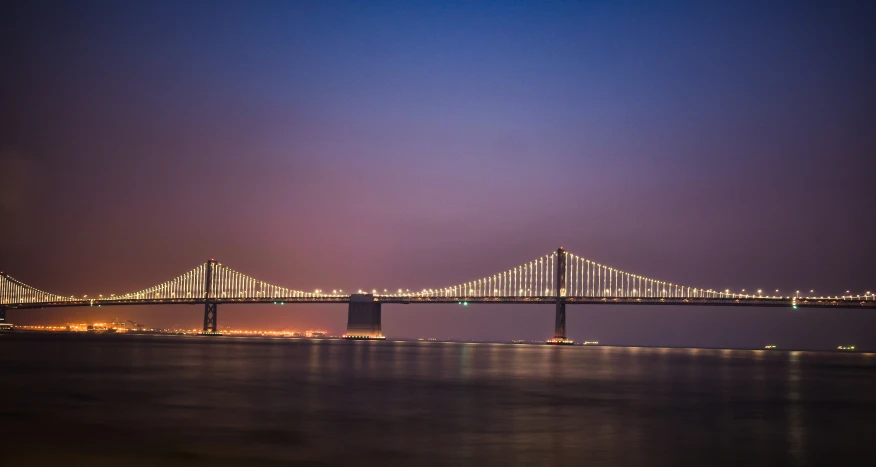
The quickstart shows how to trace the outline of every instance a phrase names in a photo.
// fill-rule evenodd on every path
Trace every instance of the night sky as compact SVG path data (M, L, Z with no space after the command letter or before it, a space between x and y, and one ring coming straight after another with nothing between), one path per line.
M255 278L298 289L437 288L493 274L564 246L570 252L637 274L697 287L843 293L876 290L876 2L326 2L4 2L0 10L0 215L0 269L33 286L65 295L125 293L167 280L212 257ZM830 348L847 342L876 349L876 316L871 312L768 309L571 306L568 312L569 337L621 344ZM543 339L553 335L553 306L384 306L384 332L390 337L450 337L474 339ZM219 327L345 330L345 305L220 306ZM201 326L201 306L10 311L10 322L25 324L128 318L153 326Z

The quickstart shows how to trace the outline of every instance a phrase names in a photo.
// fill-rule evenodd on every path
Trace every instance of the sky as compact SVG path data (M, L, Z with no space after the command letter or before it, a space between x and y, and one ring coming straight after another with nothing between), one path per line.
M73 2L11 1L0 6L0 219L0 269L28 284L64 295L129 292L167 280L211 258L262 280L296 289L436 288L494 274L564 246L569 252L631 272L675 283L716 289L814 290L827 294L876 291L876 31L876 6L871 2L582 2L337 2L333 1L259 2ZM876 347L876 316L858 311L837 311L589 306L569 308L568 336L619 344L830 347L849 342ZM397 306L384 306L384 332L391 337L429 336L474 339L547 338L553 331L553 307ZM303 305L295 307L227 306L220 309L219 327L345 330L345 306ZM10 322L29 324L123 318L155 326L199 326L204 316L198 307L119 308L10 311Z

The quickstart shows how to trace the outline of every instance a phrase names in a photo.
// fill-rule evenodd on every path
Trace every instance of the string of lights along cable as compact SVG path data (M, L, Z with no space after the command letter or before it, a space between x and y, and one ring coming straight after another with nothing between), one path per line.
M773 301L789 302L795 306L813 304L847 306L851 302L872 307L876 298L872 292L855 293L848 291L832 295L818 295L797 291L792 294L768 293L761 289L754 291L720 290L680 284L634 274L567 252L563 248L503 271L454 285L412 291L408 289L384 289L358 290L357 294L371 294L375 301L398 302L450 302L464 300L468 302L544 302L562 300L567 303L590 302L657 303L661 302L707 304L713 301L717 304L767 304ZM0 272L0 305L9 308L34 308L56 306L89 306L109 304L203 303L210 300L218 303L253 302L289 303L302 302L348 302L351 294L340 289L307 291L280 286L256 279L215 261L210 260L170 280L138 291L120 294L65 296L41 290ZM560 269L564 274L559 288L557 282Z

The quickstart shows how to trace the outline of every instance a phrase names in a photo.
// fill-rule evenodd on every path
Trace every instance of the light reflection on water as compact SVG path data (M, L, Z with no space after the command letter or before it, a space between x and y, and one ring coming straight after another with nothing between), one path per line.
M576 347L418 342L312 341L275 339L9 335L0 339L0 361L5 403L0 410L0 435L4 440L1 464L176 465L411 465L825 465L842 457L846 466L875 457L876 450L870 442L856 442L854 434L867 432L876 416L876 359L864 354L698 349Z

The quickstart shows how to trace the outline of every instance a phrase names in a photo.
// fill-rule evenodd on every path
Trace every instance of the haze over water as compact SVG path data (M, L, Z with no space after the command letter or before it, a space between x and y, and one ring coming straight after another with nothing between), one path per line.
M18 334L0 335L0 369L5 403L0 406L1 461L3 465L400 465L660 465L685 466L794 465L869 465L876 454L876 446L862 440L876 418L876 358L874 354L645 348L624 348L411 342L311 341L282 339Z

